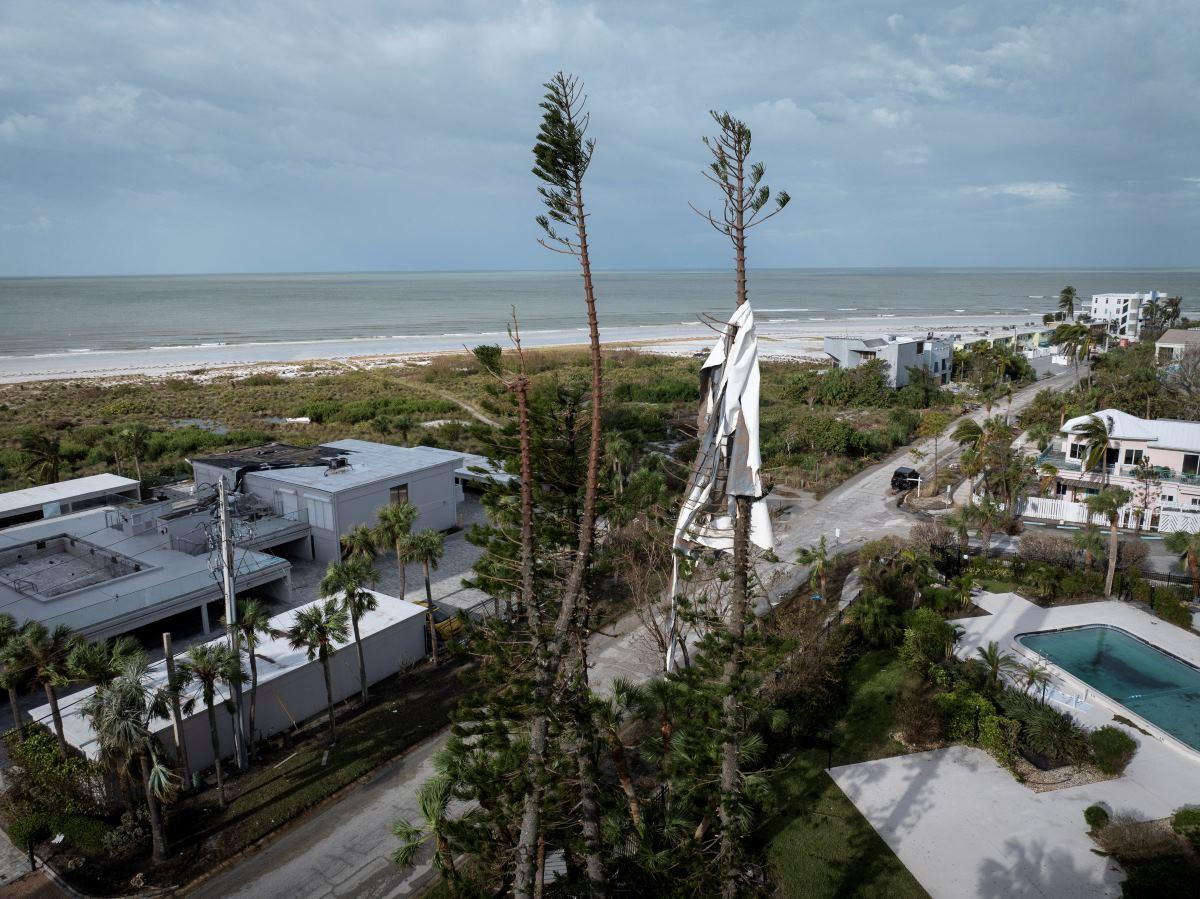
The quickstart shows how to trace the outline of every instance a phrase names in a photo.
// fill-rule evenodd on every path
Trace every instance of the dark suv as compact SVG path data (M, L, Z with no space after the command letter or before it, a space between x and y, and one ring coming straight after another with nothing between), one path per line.
M891 480L891 488L896 491L902 491L916 488L919 484L919 475L917 471L910 467L903 466L897 468L893 473Z

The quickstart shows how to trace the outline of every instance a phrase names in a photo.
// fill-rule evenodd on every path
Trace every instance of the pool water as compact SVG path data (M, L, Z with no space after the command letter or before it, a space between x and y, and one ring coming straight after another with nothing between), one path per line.
M1087 626L1060 631L1029 634L1018 637L1019 642L1111 699L1125 706L1193 748L1200 750L1200 670L1117 628L1101 626Z

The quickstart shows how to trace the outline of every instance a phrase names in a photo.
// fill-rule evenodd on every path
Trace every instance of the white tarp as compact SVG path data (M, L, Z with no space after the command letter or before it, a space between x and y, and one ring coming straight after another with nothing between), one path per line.
M763 496L759 434L760 374L752 305L745 303L736 310L701 368L697 437L699 444L697 462L690 475L674 533L673 548L688 554L705 548L731 552L737 496L754 497L750 526L750 542L766 550L773 547L773 531ZM668 669L673 667L676 631L672 610ZM677 587L673 575L671 589L672 605Z

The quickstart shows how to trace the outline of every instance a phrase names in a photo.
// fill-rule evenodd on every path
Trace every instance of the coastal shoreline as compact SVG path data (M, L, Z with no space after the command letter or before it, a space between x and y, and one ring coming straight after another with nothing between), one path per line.
M464 334L397 338L362 338L342 340L205 345L0 357L0 385L52 380L122 380L134 377L182 377L204 379L272 370L286 377L322 368L370 368L400 364L424 364L434 357L461 354L477 343L507 343L497 336ZM1041 325L1041 314L1018 314L925 316L920 320L862 317L791 323L764 320L758 326L760 356L766 360L815 361L827 358L821 349L823 336L863 336L883 333L913 335L999 334L1016 326ZM602 329L602 340L608 349L626 348L668 355L692 355L710 347L716 329L699 323L694 326ZM552 350L585 346L587 338L583 328L522 335L527 349Z

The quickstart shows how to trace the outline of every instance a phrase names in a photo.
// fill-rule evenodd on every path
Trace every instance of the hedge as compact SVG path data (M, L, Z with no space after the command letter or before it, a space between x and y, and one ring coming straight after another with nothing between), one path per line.
M1111 725L1106 725L1092 732L1089 737L1093 758L1098 768L1106 774L1119 775L1123 772L1136 753L1137 747L1136 741L1121 729Z

